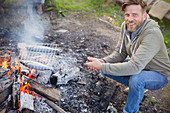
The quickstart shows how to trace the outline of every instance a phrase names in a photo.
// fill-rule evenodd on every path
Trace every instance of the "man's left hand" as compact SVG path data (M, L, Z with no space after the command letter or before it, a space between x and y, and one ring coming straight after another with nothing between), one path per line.
M96 58L92 57L88 57L87 59L89 60L87 61L86 62L84 65L87 65L90 70L94 71L98 71L102 70L102 64L101 59Z

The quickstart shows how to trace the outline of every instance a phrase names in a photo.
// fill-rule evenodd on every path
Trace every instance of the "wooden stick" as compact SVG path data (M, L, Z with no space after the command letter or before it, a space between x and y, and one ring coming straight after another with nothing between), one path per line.
M64 110L57 105L51 101L47 99L44 101L55 110L61 113L66 113Z
M44 96L44 97L49 99L53 101L59 101L60 97L59 92L60 91L54 88L47 87L43 85L32 79L28 78L28 77L23 75L24 77L24 81L27 81L30 85L31 90L32 90L41 95Z

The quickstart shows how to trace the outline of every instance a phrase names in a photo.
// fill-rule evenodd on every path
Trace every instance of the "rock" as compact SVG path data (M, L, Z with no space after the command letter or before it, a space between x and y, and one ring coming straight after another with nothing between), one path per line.
M161 20L162 18L163 20L163 17L167 14L170 9L170 4L167 3L163 1L158 1L154 3L149 12L149 14Z
M109 110L109 113L117 113L117 109L112 105L110 103L107 109L108 112Z
M68 30L62 29L58 30L55 31L58 33L64 33L68 32Z

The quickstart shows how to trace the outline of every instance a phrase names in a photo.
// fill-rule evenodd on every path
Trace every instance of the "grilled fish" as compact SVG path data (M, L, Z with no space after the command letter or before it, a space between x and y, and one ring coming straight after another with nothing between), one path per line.
M53 69L53 67L48 66L38 62L30 61L22 61L24 60L20 61L20 63L29 68L39 70L51 70L52 72L56 71Z
M27 48L26 46L27 50L37 52L62 52L62 50L60 49L53 48L45 46L27 46Z

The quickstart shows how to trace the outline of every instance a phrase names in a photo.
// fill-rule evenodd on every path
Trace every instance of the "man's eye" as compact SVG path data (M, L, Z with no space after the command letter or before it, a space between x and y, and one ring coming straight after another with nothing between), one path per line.
M130 15L129 14L125 14L126 17Z
M137 16L137 14L133 14L133 16Z

